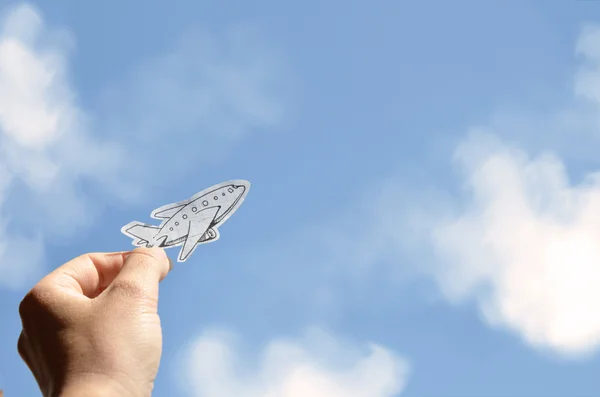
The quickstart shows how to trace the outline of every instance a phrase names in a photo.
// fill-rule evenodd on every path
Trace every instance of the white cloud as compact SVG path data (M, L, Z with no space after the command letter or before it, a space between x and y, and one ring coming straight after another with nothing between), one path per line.
M572 356L589 354L600 348L600 221L600 171L588 173L581 183L570 182L565 165L557 154L549 151L531 156L516 145L504 143L498 136L510 135L511 131L490 128L497 134L490 134L485 129L472 131L456 150L455 158L462 172L468 196L467 202L458 209L454 217L434 220L431 237L439 259L432 272L446 296L453 301L475 298L485 319L495 326L511 329L533 346ZM585 120L598 119L600 100L600 28L587 27L583 32L577 46L577 52L583 56L583 65L576 75L574 86L575 95L588 103L573 101L572 108Z
M204 127L203 134L210 143L231 142L248 132L249 128L277 122L281 114L278 107L271 102L260 56L256 63L244 64L250 57L233 58L243 53L234 49L228 56L214 52L220 43L213 42L212 52L193 45L183 46L142 66L131 81L124 81L106 114L109 124L101 124L77 103L77 97L69 79L68 58L74 40L67 32L46 26L39 11L29 4L22 4L6 10L1 16L0 27L0 286L19 288L39 276L43 266L45 245L49 239L64 239L90 225L102 199L135 199L146 188L168 182L176 167L180 176L201 172L200 164L207 156L192 156L199 148L191 143L197 128ZM155 161L159 157L169 160L163 162Z
M463 167L471 198L466 210L453 220L440 223L434 230L433 238L443 262L436 271L436 276L446 294L453 300L473 296L479 303L486 318L494 324L507 326L517 331L530 343L568 353L578 353L597 348L600 344L600 319L596 314L600 309L600 190L600 174L589 174L584 184L570 185L563 163L551 153L530 158L520 149L505 145L488 136L474 135L457 149L457 157Z
M316 307L338 312L345 299L338 298L331 279L353 278L354 283L345 285L365 285L377 275L385 275L385 280L378 278L378 290L390 279L403 280L407 268L434 279L444 298L453 303L475 300L481 314L492 327L508 329L534 348L572 357L590 354L600 349L600 171L590 172L579 183L570 178L560 150L573 154L573 146L595 145L600 134L600 41L600 28L586 27L576 47L583 60L573 82L574 95L564 107L542 117L539 112L523 112L512 117L493 118L489 127L472 129L456 150L454 158L466 191L466 199L437 188L426 192L421 189L430 182L398 175L367 189L368 195L334 219L316 228L310 224L310 233L302 233L302 246L284 245L277 260L256 261L256 263L288 263L285 270L289 283L272 287L281 288L280 295L295 294L305 302L308 289ZM546 128L551 124L548 120L558 123L552 133L567 131L569 135L555 139ZM278 274L276 266L261 274ZM565 148L556 142L574 145ZM311 246L310 254L302 247ZM295 266L290 265L289 258L293 258Z
M241 362L239 355L239 342L234 334L221 330L210 330L201 335L192 345L185 363L187 380L192 395L207 397L307 397L389 397L398 396L404 388L409 374L409 366L406 361L384 347L374 344L359 347L340 341L318 329L310 329L301 339L276 339L269 342L261 353L260 358L251 362Z
M70 183L78 174L72 175L73 166L67 158L62 158L60 147L70 135L76 133L78 118L78 110L72 102L70 90L65 74L64 49L59 42L50 42L53 32L45 27L37 11L27 4L10 9L3 15L0 31L0 164L2 184L5 189L0 189L0 233L3 242L0 248L0 271L2 284L15 287L20 285L40 268L44 250L42 236L45 225L32 222L20 225L7 201L19 186L27 189L28 195L23 195L23 212L35 213L32 217L43 221L45 212L53 209L31 205L38 200L30 199L33 195L44 196L39 202L45 203L50 195L58 200L72 200L68 191L59 191L54 186ZM84 222L85 217L76 218L73 223ZM95 150L90 146L90 157L94 158Z

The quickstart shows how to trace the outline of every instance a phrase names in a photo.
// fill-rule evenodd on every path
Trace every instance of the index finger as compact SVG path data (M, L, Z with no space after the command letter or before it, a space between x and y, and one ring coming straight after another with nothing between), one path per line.
M109 293L117 291L136 294L140 293L146 296L154 298L158 297L158 285L161 280L164 279L171 269L172 264L163 248L136 248L130 254L125 261L120 272L109 285L107 289Z
M67 262L50 273L39 282L38 286L42 287L47 286L59 286L78 295L84 295L89 298L93 298L113 280L117 276L131 252L127 251L124 252L98 253L90 253L82 255Z

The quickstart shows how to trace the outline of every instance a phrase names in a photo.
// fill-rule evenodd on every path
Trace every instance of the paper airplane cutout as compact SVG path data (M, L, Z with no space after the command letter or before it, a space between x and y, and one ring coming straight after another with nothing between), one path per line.
M240 206L244 200L250 188L250 182L243 180L234 180L215 185L196 194L187 200L162 206L151 213L151 218L163 220L161 224L157 226L135 221L122 227L121 232L133 239L132 245L140 247L159 247L168 248L182 245L178 258L178 262L185 262L190 256L198 245L216 241L220 236L218 229Z

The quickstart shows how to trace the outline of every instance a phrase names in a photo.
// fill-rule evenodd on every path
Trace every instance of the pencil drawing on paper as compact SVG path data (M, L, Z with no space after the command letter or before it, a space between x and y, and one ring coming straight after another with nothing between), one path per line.
M162 206L151 213L152 218L162 220L161 224L157 226L135 221L122 227L121 232L133 239L132 245L139 247L162 247L167 248L182 245L178 258L178 262L185 262L190 256L198 245L216 241L220 236L218 229L240 206L244 200L250 188L250 182L243 180L233 180L215 185L196 194L187 200Z

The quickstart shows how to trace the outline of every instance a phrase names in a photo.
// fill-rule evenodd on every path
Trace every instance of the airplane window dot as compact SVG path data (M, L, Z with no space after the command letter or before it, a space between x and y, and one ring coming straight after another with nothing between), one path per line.
M218 196L214 196L213 198L214 200L218 200Z
M179 222L175 222L175 226L179 226Z
M228 191L229 193L233 193L234 190L231 188L229 188Z
M185 214L183 215L183 219L187 219L188 216Z
M205 206L209 205L208 204L208 201L204 200L202 204Z
M192 211L195 212L197 211L197 207L192 207Z
M170 231L173 231L173 227L170 227Z
M224 191L222 194L222 196L225 196L226 195Z

